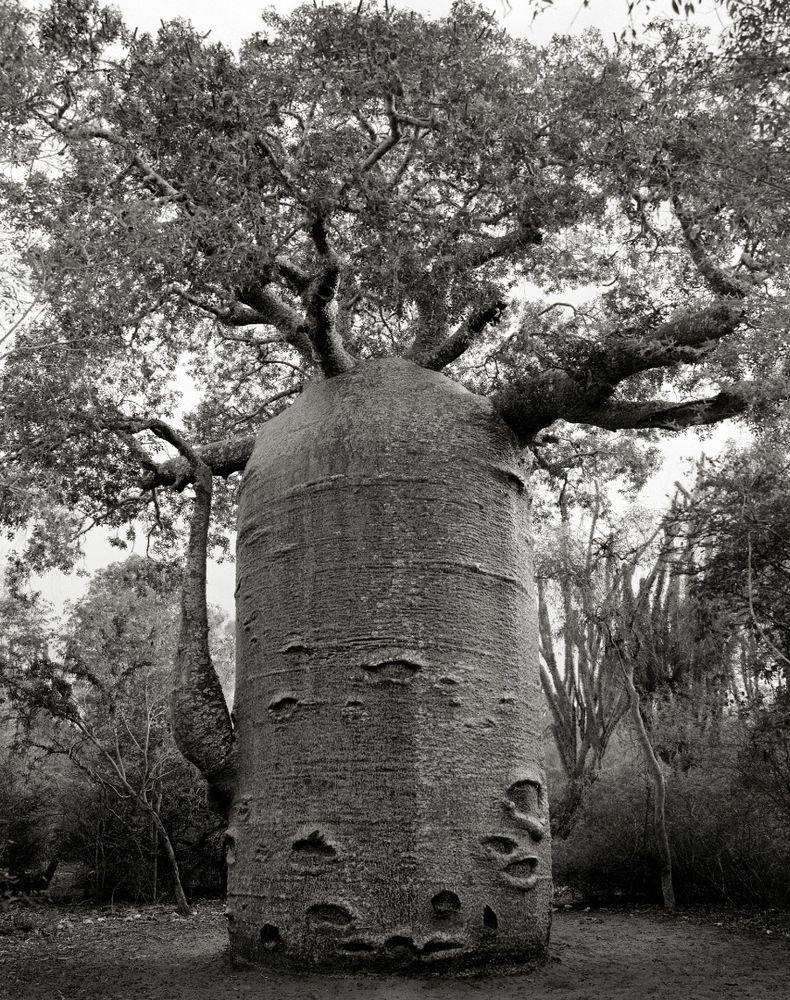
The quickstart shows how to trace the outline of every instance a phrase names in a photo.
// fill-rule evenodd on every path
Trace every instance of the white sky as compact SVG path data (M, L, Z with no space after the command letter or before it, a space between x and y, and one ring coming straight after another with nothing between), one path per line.
M195 27L234 48L241 39L261 28L260 12L266 5L286 13L298 5L294 0L276 0L268 5L247 0L224 0L221 4L206 0L114 0L128 25L154 32L162 20L182 17L191 20ZM596 27L606 34L622 32L629 24L626 0L591 0L587 8L581 0L556 0L553 8L533 19L533 8L520 0L497 0L483 0L483 5L494 11L512 34L526 37L538 44L547 42L554 33L579 33L590 27ZM717 428L702 443L693 431L666 438L664 467L644 491L641 499L646 506L662 509L672 494L675 479L689 479L691 463L702 451L713 453L738 432L729 422ZM87 577L51 572L36 584L59 613L66 601L78 599L87 587ZM232 562L209 565L209 601L233 614L234 567ZM126 553L110 546L104 533L95 532L86 539L84 568L89 572L123 558ZM723 27L723 13L713 0L700 0L693 21L707 26L716 34ZM451 0L412 0L398 4L429 16L442 16L448 12ZM643 9L634 14L634 26L638 29L650 15L673 17L670 0L649 0L649 13ZM0 559L9 548L0 540ZM33 0L27 0L26 6L40 6Z
M226 0L221 5L209 0L115 0L114 5L121 10L128 24L149 31L155 31L161 21L181 16L190 19L195 26L205 32L210 30L212 37L234 47L240 39L260 29L260 11L265 6L274 7L278 12L286 13L298 5L294 0L276 0L268 4L245 0ZM627 0L591 0L587 8L581 0L556 0L553 7L533 21L534 8L522 0L481 0L481 4L493 11L512 34L527 37L537 43L547 42L554 33L578 33L591 26L599 27L603 32L619 32L628 24ZM444 16L449 10L452 0L391 0L392 5L415 10L427 16ZM716 31L721 27L723 14L713 0L700 0L694 19L695 23L706 24ZM666 16L674 18L670 0L648 0L650 16ZM643 22L647 13L643 10L633 14L637 27Z

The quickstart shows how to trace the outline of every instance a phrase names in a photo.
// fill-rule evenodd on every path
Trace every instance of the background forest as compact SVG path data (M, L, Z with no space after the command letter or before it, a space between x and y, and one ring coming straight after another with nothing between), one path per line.
M543 470L536 525L541 669L546 721L555 876L560 902L661 901L665 840L677 903L788 906L790 819L790 519L786 501L789 455L782 435L770 432L699 463L691 490L678 484L674 501L660 518L631 498L613 504L601 480L583 479L570 462ZM3 679L0 808L6 877L31 880L28 888L42 888L57 860L50 888L53 898L148 902L222 894L224 824L206 808L203 781L178 753L169 730L168 691L181 572L176 564L133 555L98 573L62 622L53 622L39 596L10 572L2 601ZM233 624L217 611L212 614L212 651L230 706L233 688ZM631 487L638 486L655 455L629 467ZM611 457L601 456L601 475Z

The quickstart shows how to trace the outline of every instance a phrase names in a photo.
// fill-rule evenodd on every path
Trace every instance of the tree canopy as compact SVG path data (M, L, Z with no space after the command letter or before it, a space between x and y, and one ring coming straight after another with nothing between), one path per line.
M696 598L728 621L731 629L745 634L753 645L752 655L760 664L759 675L785 686L790 679L788 581L790 574L790 523L787 510L788 466L787 428L773 428L746 448L731 447L716 459L702 462L689 503L679 512L677 530L696 554L692 575Z
M11 528L28 520L43 497L85 517L119 524L141 514L165 529L173 515L157 487L186 485L196 454L218 478L243 469L257 427L291 400L309 378L339 374L368 357L399 356L447 373L487 396L526 445L557 419L610 430L684 427L712 422L786 396L787 170L786 94L781 73L766 87L744 86L743 72L693 28L657 22L646 38L607 45L598 34L559 38L544 49L510 37L484 9L462 0L441 20L379 3L304 5L286 17L266 12L261 30L232 52L179 21L163 24L155 36L128 31L117 13L93 0L58 0L37 12L7 0L0 3L0 133L4 162L0 196L3 224L14 237L7 266L24 268L32 305L2 337L2 518ZM232 509L233 484L217 495L218 513ZM524 283L540 292L518 305Z

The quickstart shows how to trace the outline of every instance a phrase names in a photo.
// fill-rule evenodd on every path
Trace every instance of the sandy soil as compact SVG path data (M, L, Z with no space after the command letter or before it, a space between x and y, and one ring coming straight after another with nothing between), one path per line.
M201 905L192 919L181 919L166 908L121 909L114 912L79 910L40 910L29 916L30 929L0 936L0 997L5 1000L214 1000L218 998L264 998L268 1000L410 1000L420 998L463 1000L468 997L494 997L498 1000L597 1000L780 1000L790 996L790 932L786 916L741 918L731 915L667 917L655 910L564 912L555 914L551 960L539 971L511 976L413 980L386 976L298 976L230 964L225 953L226 940L221 906Z

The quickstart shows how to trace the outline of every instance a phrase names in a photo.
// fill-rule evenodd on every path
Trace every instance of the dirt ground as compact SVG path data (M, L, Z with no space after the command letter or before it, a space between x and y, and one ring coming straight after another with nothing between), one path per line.
M370 975L290 975L228 962L222 906L214 904L199 906L194 917L185 919L162 907L104 910L39 908L28 912L20 911L0 925L0 999L5 1000L212 1000L216 998L264 998L270 1000L408 1000L426 998L449 1000L491 996L500 1000L719 1000L783 1000L790 995L790 922L787 914L680 914L670 918L655 910L562 911L555 914L551 960L537 971L504 977L413 979Z

